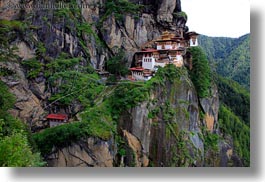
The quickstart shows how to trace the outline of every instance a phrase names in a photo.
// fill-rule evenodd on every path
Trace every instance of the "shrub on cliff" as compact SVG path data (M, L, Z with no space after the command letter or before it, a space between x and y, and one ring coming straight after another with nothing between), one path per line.
M198 94L198 96L202 98L210 96L209 89L211 82L211 73L209 64L205 54L203 50L199 47L193 47L188 50L189 51L190 51L192 55L193 68L190 72L190 76L193 83L194 84Z
M111 58L106 62L106 68L110 73L115 75L118 76L124 76L128 74L128 69L126 65L125 54L125 52L121 49L119 49L117 54Z
M139 11L143 8L143 6L135 3L133 3L127 0L107 0L104 7L105 9L105 13L101 20L102 23L107 17L108 17L112 14L115 16L116 20L121 21L125 14L131 14L136 16Z

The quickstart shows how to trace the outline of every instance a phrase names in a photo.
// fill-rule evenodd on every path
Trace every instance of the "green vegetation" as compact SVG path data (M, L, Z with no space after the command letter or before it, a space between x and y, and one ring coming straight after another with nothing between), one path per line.
M39 154L37 153L33 153L28 141L27 136L22 132L13 132L11 135L3 137L0 138L0 166L5 167L31 167L42 166L46 163L41 162L41 159Z
M15 56L15 50L16 52L17 48L13 46L10 46L10 42L16 37L16 35L15 31L18 31L24 29L24 24L19 21L0 20L0 43L1 41L0 48L0 62L12 61L16 60L17 56L16 54Z
M15 101L15 97L11 94L9 93L8 88L1 80L0 83L0 94L1 92L0 97L0 116L3 117L6 113L8 109L12 108L13 104L14 106Z
M93 101L103 88L103 87L99 82L99 78L97 74L92 70L90 66L84 67L86 66L78 66L82 58L72 58L67 55L62 53L58 58L47 64L46 63L45 76L47 77L47 81L50 86L58 88L49 99L49 101L58 103L63 106L67 106L71 105L74 101L78 101L84 106L89 106L93 105Z
M222 76L233 80L238 82L248 90L250 89L250 35L248 34L238 38L214 37L208 37L203 35L199 36L199 43L203 48L206 52L207 56L209 60L212 65L212 69Z
M82 11L76 0L70 0L65 2L64 1L65 8L61 8L56 10L54 13L54 17L53 21L55 21L59 23L64 22L64 26L66 30L70 31L72 35L77 35L79 43L79 44L82 48L85 54L85 58L89 58L90 57L88 48L87 47L86 41L90 41L91 43L95 42L99 47L103 47L104 45L101 41L98 35L93 28L93 24L88 24L84 19L81 12Z
M172 146L171 150L172 152L171 166L174 167L189 167L193 162L194 161L191 155L190 156L189 147L189 143L187 139L187 134L189 134L185 131L180 131L178 135L174 133L176 132L175 131L171 129L171 133L173 133L176 137L176 146Z
M87 104L84 111L79 114L81 121L79 122L74 122L46 129L39 133L34 134L33 137L41 153L44 157L50 154L52 150L53 146L60 148L65 147L69 145L74 142L84 139L91 136L100 138L103 140L109 140L116 132L116 126L113 121L113 117L111 114L112 109L109 104L108 100L93 106ZM93 102L95 99L93 97Z
M186 135L185 131L181 131L179 134L178 138L177 147L178 150L177 155L178 161L177 166L183 166L187 167L187 165L192 164L193 160L191 156L190 155L190 154L187 141L186 142L185 135Z
M143 86L145 85L138 85L131 83L126 83L118 85L114 92L114 94L110 98L110 102L112 110L112 113L113 117L117 117L114 119L118 119L118 118L122 112L123 111L127 110L135 106L139 103L144 101L148 99L148 89Z
M45 156L51 153L53 146L60 148L60 147L64 147L69 145L73 142L83 139L90 136L98 137L104 140L109 140L115 130L114 126L115 126L112 122L111 116L106 111L109 109L96 107L86 110L82 115L82 122L76 122L58 126L51 128L49 128L39 133L34 134L33 137L42 155Z
M118 154L121 156L126 156L126 146L127 148L126 143L124 140L121 136L117 135L115 139L116 142L118 147Z
M119 85L118 85L110 99L111 108L113 108L113 113L112 111L113 116L117 116L118 117L121 113L121 112L129 109L136 106L137 104L147 100L149 99L149 93L151 89L156 89L158 85L163 86L164 86L167 81L171 83L172 83L176 80L179 80L181 76L186 75L187 77L187 72L185 68L177 68L173 65L169 64L164 68L160 68L156 74L152 79L147 82L136 82L138 83L130 82L125 82ZM169 114L164 116L166 120L170 120L170 117L174 111L170 109L169 102L169 100L164 106L162 109L167 113ZM150 112L148 117L151 118L155 117L159 112L160 108L155 108L154 110Z
M70 56L68 53L61 53L57 58L53 59L47 58L47 51L45 45L42 43L36 43L36 58L29 60L23 61L23 65L27 70L27 74L29 78L35 78L42 70L47 80L47 88L52 91L50 99L49 107L55 105L62 108L73 109L70 107L80 103L83 107L84 111L80 116L82 121L63 125L47 129L39 133L34 134L33 138L37 145L42 155L45 156L51 152L53 146L60 147L64 147L75 141L91 136L99 137L104 140L108 140L115 131L113 127L116 125L112 123L112 118L109 113L109 110L106 103L95 103L99 95L103 91L104 87L100 82L99 77L91 67L90 65L86 65L83 58ZM46 17L43 18L46 24L51 25L57 22L59 23L63 22L64 28L72 34L78 36L79 43L86 55L85 58L89 59L89 52L87 48L86 41L95 41L98 46L102 46L99 38L92 27L93 25L85 23L81 15L81 9L76 6L77 4L75 0L65 1L67 7L77 7L75 8L64 8L55 10L53 19ZM70 113L74 115L77 113Z
M199 36L199 43L204 49L210 62L212 70L217 73L214 77L216 83L218 87L219 98L222 105L219 109L219 121L220 129L224 136L224 138L232 137L234 145L235 153L243 160L244 166L249 166L250 158L250 108L249 79L250 81L250 35L248 34L238 38L213 37Z
M96 45L103 46L103 44L100 39L96 32L93 29L91 24L85 23L80 23L82 24L77 24L78 37L79 36L80 38L82 34L84 34L94 37L95 41L98 44Z
M75 95L79 99L86 96L86 94L91 94L91 100L86 100L87 104L84 104L85 108L84 111L79 114L81 121L79 122L75 122L46 129L39 133L34 134L33 137L41 153L44 157L50 154L52 150L53 146L60 148L65 147L69 145L74 142L84 139L91 136L100 138L103 140L109 140L116 132L116 126L113 121L113 117L111 113L112 108L111 108L108 100L94 104L96 98L95 94L102 92L101 88L100 91L95 90L102 86L95 86L94 88L92 83L87 82L86 85L90 86L89 92L86 87ZM74 99L72 96L69 98Z
M172 84L173 83L176 81L180 81L180 78L183 77L188 77L188 73L186 68L182 67L179 68L172 64L168 64L163 68L159 68L154 77L149 81L145 84L150 88L155 88L160 85L161 86L165 86L165 85L167 81Z
M48 77L52 76L56 73L64 71L69 71L74 70L74 69L78 64L81 60L81 58L70 58L67 54L63 53L61 53L61 55L56 59L55 59L49 63L45 65L46 69L45 70L45 76Z
M171 105L169 101L166 101L164 105L160 107L163 118L163 122L166 122L166 126L165 130L166 134L166 140L170 140L174 139L176 144L171 146L170 145L170 149L172 157L170 161L170 165L173 167L187 167L192 164L194 160L193 159L189 151L192 146L189 141L187 135L188 137L188 132L180 129L179 124L179 118L181 121L181 118L184 112L185 118L185 120L189 120L188 119L186 115L187 113L189 114L186 109L182 107L178 107L174 109L174 106ZM178 118L178 121L177 121L173 119Z
M125 54L125 52L123 50L119 49L117 55L114 56L107 61L106 62L106 70L113 74L117 76L126 76L128 73L128 69L126 65Z
M12 108L14 104L15 100L14 95L10 94L7 87L4 83L0 81L0 166L5 167L22 167L39 166L43 166L44 164L41 159L39 154L34 152L31 146L32 145L30 137L30 134L27 129L25 125L20 121L14 118L8 113L8 109Z
M12 70L6 67L2 66L0 66L0 76L7 76L15 74L16 73Z
M231 136L233 137L233 141L236 154L238 154L243 160L244 166L249 166L250 164L250 128L238 117L230 110L225 106L223 105L222 104L219 110L219 123L221 132L226 136Z
M204 130L203 140L204 138L204 147L205 151L212 150L215 152L218 152L219 148L218 146L218 142L220 138L218 134L210 133L210 132L206 130L205 132Z
M178 81L183 76L188 76L185 68L184 67L178 68L174 65L170 64L168 65L163 69L159 69L157 73L155 74L158 75L154 77L157 79L161 79L160 80L162 79L162 83L163 82L168 80L171 84L172 83L177 79Z
M37 45L37 47L36 54L38 58L44 58L46 53L46 50L45 46L42 42L38 42Z
M77 71L69 71L65 72L59 72L50 77L48 81L52 86L55 86L60 89L49 98L50 102L57 102L63 105L67 106L72 104L76 100L82 103L83 106L92 106L94 100L98 94L102 91L103 87L98 81L98 75L96 74L83 74Z
M136 18L138 14L138 13L143 7L143 5L139 5L135 3L131 2L127 0L107 0L106 4L105 2L104 10L105 14L104 15L101 19L100 21L101 23L107 19L111 14L115 14L114 15L116 19L116 20L120 21L123 19L124 15L128 14L135 15Z
M205 54L201 48L199 47L193 47L188 50L192 55L193 68L190 72L190 76L193 83L194 84L199 97L202 98L207 97L210 95L209 90L211 82L211 72L209 64Z
M232 112L240 118L248 126L250 126L250 93L244 88L236 82L222 77L221 76L217 76L216 84L217 83L218 84L218 88L220 101L230 108Z
M46 50L45 46L42 42L38 42L36 48L36 57L26 60L22 61L21 64L26 68L27 72L27 78L32 79L38 77L38 76L43 69L44 64L42 63L41 62L42 59L45 58Z
M34 78L36 78L38 76L42 69L42 64L35 58L33 58L28 60L22 61L22 65L27 69L27 77L31 79Z
M101 105L91 108L85 110L81 115L82 121L84 122L88 122L91 135L94 136L101 138L105 140L110 139L111 136L116 132L115 123L113 123L113 121L111 113L111 109L108 103L107 102L103 102Z
M247 89L250 90L250 37L249 35L247 36L241 37L238 41L237 45L233 48L226 59L222 60L219 60L217 70L217 72L223 76L227 77L239 83Z
M23 31L27 26L26 24L20 21L14 20L0 20L0 24L1 28L5 28L11 30Z
M174 109L171 105L169 101L166 101L164 105L161 106L161 108L163 115L163 119L166 123L171 122L176 113L174 110Z
M188 17L186 13L182 11L181 12L173 13L173 16L178 19L180 18L184 18L187 22Z
M76 0L63 0L64 6L64 8L60 8L56 9L55 13L54 14L56 18L60 18L64 19L64 20L69 22L73 20L76 21L77 18L80 18L81 14L81 9L78 5ZM58 4L60 2L59 0ZM69 27L70 29L72 28L70 27Z
M114 93L110 99L111 103L111 107L113 108L115 112L119 112L117 113L113 113L114 115L118 115L123 111L131 108L135 106L139 103L148 100L149 96L149 91L156 88L156 86L160 85L165 86L163 85L167 82L165 81L173 82L175 78L176 79L180 79L180 77L186 73L187 75L185 68L177 68L173 65L169 64L171 65L168 65L164 68L160 68L154 77L149 81L144 83L145 82L140 82L136 83L132 82L125 82L117 86L117 87L114 92Z
M160 110L160 108L156 107L158 108L156 108L152 110L150 110L152 111L148 113L148 118L151 119L155 118L158 114Z

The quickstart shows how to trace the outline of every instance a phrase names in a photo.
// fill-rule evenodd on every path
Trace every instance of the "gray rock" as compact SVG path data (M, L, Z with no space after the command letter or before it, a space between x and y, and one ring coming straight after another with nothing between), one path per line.
M76 143L73 143L69 146L62 148L56 148L54 147L52 152L47 158L48 166L53 167L113 167L114 157L114 153L113 151L114 147L110 144L114 143L110 141L104 141L97 138L90 137L85 140L80 141Z

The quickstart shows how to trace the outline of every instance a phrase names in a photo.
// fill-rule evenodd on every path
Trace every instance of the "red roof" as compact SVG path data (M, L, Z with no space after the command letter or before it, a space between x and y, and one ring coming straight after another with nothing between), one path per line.
M65 114L50 114L45 118L50 119L64 120L68 118L69 117Z
M138 52L140 53L146 53L157 52L157 50L152 48L147 48L149 49L141 49L143 50Z
M132 71L143 71L145 69L141 67L134 67L129 69Z

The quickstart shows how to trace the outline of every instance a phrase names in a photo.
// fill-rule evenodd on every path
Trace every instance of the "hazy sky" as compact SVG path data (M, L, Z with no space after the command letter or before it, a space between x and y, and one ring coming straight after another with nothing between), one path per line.
M187 26L188 26L190 31L195 31L201 34L211 36L234 37L239 37L247 33L250 33L250 0L181 0L182 11L186 12L188 16Z

